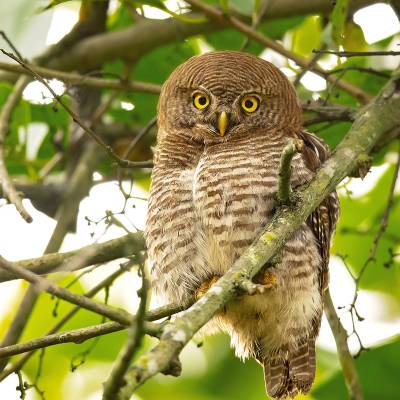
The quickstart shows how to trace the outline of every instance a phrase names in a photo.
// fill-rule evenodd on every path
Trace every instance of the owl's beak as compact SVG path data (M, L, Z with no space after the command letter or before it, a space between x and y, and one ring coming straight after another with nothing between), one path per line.
M229 118L228 114L224 111L222 111L218 119L218 128L219 132L222 137L224 136L227 128L229 124Z

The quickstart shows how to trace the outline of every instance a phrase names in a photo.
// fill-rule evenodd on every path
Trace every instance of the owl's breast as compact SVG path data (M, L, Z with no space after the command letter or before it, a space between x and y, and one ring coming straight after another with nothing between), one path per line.
M209 267L215 274L223 274L243 251L256 237L265 224L272 209L277 186L276 167L279 160L269 153L263 152L249 156L250 152L237 150L231 151L222 148L221 151L206 152L200 161L194 174L193 189L193 198L195 210L201 232L200 237L202 241L199 247L205 260Z

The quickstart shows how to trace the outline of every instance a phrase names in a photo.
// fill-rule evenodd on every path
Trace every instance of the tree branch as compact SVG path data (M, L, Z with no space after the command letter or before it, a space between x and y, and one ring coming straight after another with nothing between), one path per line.
M116 279L128 270L130 268L121 268L116 271L100 282L88 292L83 295L87 297L91 298L103 289L110 286L114 281ZM37 351L33 350L24 355L21 359L7 367L2 371L0 373L0 382L12 373L20 370L23 366L33 355ZM67 322L81 309L79 306L75 306L48 331L46 335L51 335L57 332ZM2 343L2 347L4 347L14 343L17 341L14 341L10 343ZM4 360L6 365L7 361L8 360ZM32 293L36 294L35 292Z
M360 154L368 153L382 135L400 124L400 115L398 111L400 104L400 71L397 71L393 78L382 90L377 98L360 112L355 122L332 156L324 163L310 183L293 193L293 206L280 208L266 225L258 240L255 241L205 295L189 309L179 316L164 329L159 343L151 352L140 357L125 377L126 384L118 396L118 400L125 400L130 398L135 389L147 380L159 372L165 370L173 359L177 357L179 353L197 331L212 318L214 314L232 299L236 294L237 283L242 279L252 279L279 250L327 195L332 192L337 184L355 168L356 161Z
M10 263L11 264L28 270L39 275L54 272L58 272L67 270L72 271L76 270L70 268L70 263L82 254L89 255L84 257L84 263L78 264L77 269L80 269L91 265L103 263L121 258L130 256L144 250L145 246L142 232L138 232L128 234L119 238L100 243L93 244L79 249L64 253L51 253L38 258L24 260ZM0 283L17 278L15 275L0 269Z
M106 143L94 132L92 128L85 123L83 119L68 106L61 96L57 95L48 83L33 69L26 63L12 54L0 49L1 52L12 59L17 62L48 89L56 101L70 114L73 119L83 130L83 131L101 147L102 147L109 156L116 161L119 166L125 168L145 168L152 167L152 161L144 161L134 162L120 158L114 151L111 146Z
M361 103L366 104L371 100L371 97L359 88L343 80L339 80L335 77L326 73L327 72L316 64L312 65L309 60L293 53L277 42L265 36L237 18L226 14L221 10L215 7L206 4L199 0L187 0L186 2L196 9L199 10L211 18L217 21L221 24L230 26L243 33L250 38L275 51L293 61L301 67L308 68L328 81L333 83L338 87L347 92L358 99Z
M224 29L225 27L211 22L203 23L189 23L173 18L163 20L154 20L144 19L130 27L117 31L103 34L99 34L83 40L57 57L53 57L45 63L49 67L67 71L82 68L95 68L108 61L118 58L136 60L155 48L196 35ZM271 2L263 20L270 20L294 16L330 12L333 8L332 3L325 0L310 0L306 1L286 0ZM376 0L355 0L350 3L351 12L376 2ZM186 13L187 18L198 18L200 14L192 13ZM248 22L249 19L234 13L233 14Z
M353 357L351 356L347 341L348 337L346 332L341 323L336 313L329 290L326 290L324 297L324 310L335 339L337 350L345 381L351 400L362 400L363 398L362 390Z
M114 400L121 386L123 386L123 378L129 367L132 357L136 352L140 345L142 337L145 332L145 324L144 324L147 299L148 284L143 265L141 269L142 279L142 286L140 290L140 302L138 311L129 328L127 341L119 353L112 369L110 376L104 384L103 400Z
M24 353L51 346L68 343L73 343L80 344L87 340L119 331L128 329L128 326L113 321L78 329L67 331L61 333L48 335L26 342L4 347L0 347L0 359ZM143 332L151 336L158 337L161 331L162 324L157 324L149 322L144 322L143 327Z
M353 122L357 112L357 109L336 104L334 105L327 105L321 104L317 102L306 102L301 105L304 112L313 112L317 114L317 116L305 120L304 125L310 125L316 123L327 121L346 121Z
M185 309L180 305L169 304L147 312L146 317L147 321L152 321L167 317L168 317ZM129 269L127 268L121 268L110 275L86 293L84 296L91 298L104 288L108 287L119 277ZM21 369L24 364L28 361L35 352L35 350L32 350L23 357L0 373L0 381L4 380L8 375ZM59 321L48 331L46 335L53 335L82 308L79 306L75 306Z
M89 185L92 180L93 169L97 162L99 155L95 143L88 143L82 154L68 183L67 190L62 202L57 209L56 216L57 224L45 249L45 253L53 253L59 250L65 236L78 211L81 199L87 194ZM17 312L7 331L4 339L1 345L10 345L16 343L19 339L39 296L39 293L34 286L29 286L25 293ZM5 367L6 360L0 363L0 371Z
M125 325L129 325L132 319L132 315L124 310L108 306L107 305L90 300L85 296L76 294L62 287L52 283L46 279L35 274L34 273L19 266L14 265L0 256L0 268L5 269L6 271L26 280L32 284L36 285L36 291L44 291L71 303L111 319Z
M291 162L294 156L299 152L301 152L304 143L300 140L291 140L284 148L281 156L278 177L278 185L277 200L280 205L287 205L289 202L289 198L292 190L291 185L291 179L292 171Z
M5 139L9 130L9 126L12 114L19 101L26 86L29 82L29 78L25 76L21 76L16 83L12 91L8 97L0 112L0 178L3 194L16 208L19 213L24 220L29 223L32 222L32 218L23 205L22 200L19 194L16 190L7 170L5 160Z
M340 57L347 57L345 58L364 56L396 56L400 55L400 51L366 51L362 52L350 51L344 51L322 50L318 50L314 49L312 53L319 54L331 54L336 55Z
M104 89L111 89L124 91L143 92L157 94L161 91L161 86L156 84L144 82L127 80L125 79L107 79L74 73L63 72L58 70L50 69L32 65L27 63L30 68L35 70L41 77L48 79L56 79L73 86L83 86ZM3 70L20 74L31 76L30 72L22 66L15 64L0 62L0 70Z
M126 326L115 322L107 322L98 325L67 331L57 334L47 335L31 341L17 344L0 348L0 359L35 350L55 345L72 342L75 343L81 343L89 339L126 329Z

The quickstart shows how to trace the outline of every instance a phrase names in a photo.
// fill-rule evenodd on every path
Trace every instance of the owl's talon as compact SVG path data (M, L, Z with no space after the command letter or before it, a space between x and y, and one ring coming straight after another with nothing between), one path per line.
M256 279L256 282L252 282L251 280L247 279L243 279L238 282L238 288L247 294L252 295L265 293L268 290L272 289L276 287L278 282L277 277L273 274L268 271L263 273L260 277Z
M202 283L200 287L197 290L195 296L196 300L198 300L205 295L206 292L210 289L213 284L217 282L220 277L216 276L213 276L213 277L206 281Z
M238 287L244 292L249 295L262 294L269 289L273 288L273 285L269 283L265 284L255 283L247 279L243 279L238 283Z
M257 283L267 288L272 288L277 286L278 282L276 275L275 275L269 271L266 271L261 275L259 279L257 279Z

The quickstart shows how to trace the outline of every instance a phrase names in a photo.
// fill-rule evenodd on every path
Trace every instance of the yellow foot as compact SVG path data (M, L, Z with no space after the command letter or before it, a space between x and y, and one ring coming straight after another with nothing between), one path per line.
M267 271L263 273L262 274L258 280L257 278L257 283L265 287L266 288L271 288L277 286L278 282L278 280L276 276L272 273L268 271Z
M206 281L202 283L200 287L197 290L195 295L196 299L197 300L198 300L210 289L213 284L217 282L220 277L216 276L213 276L213 277Z

